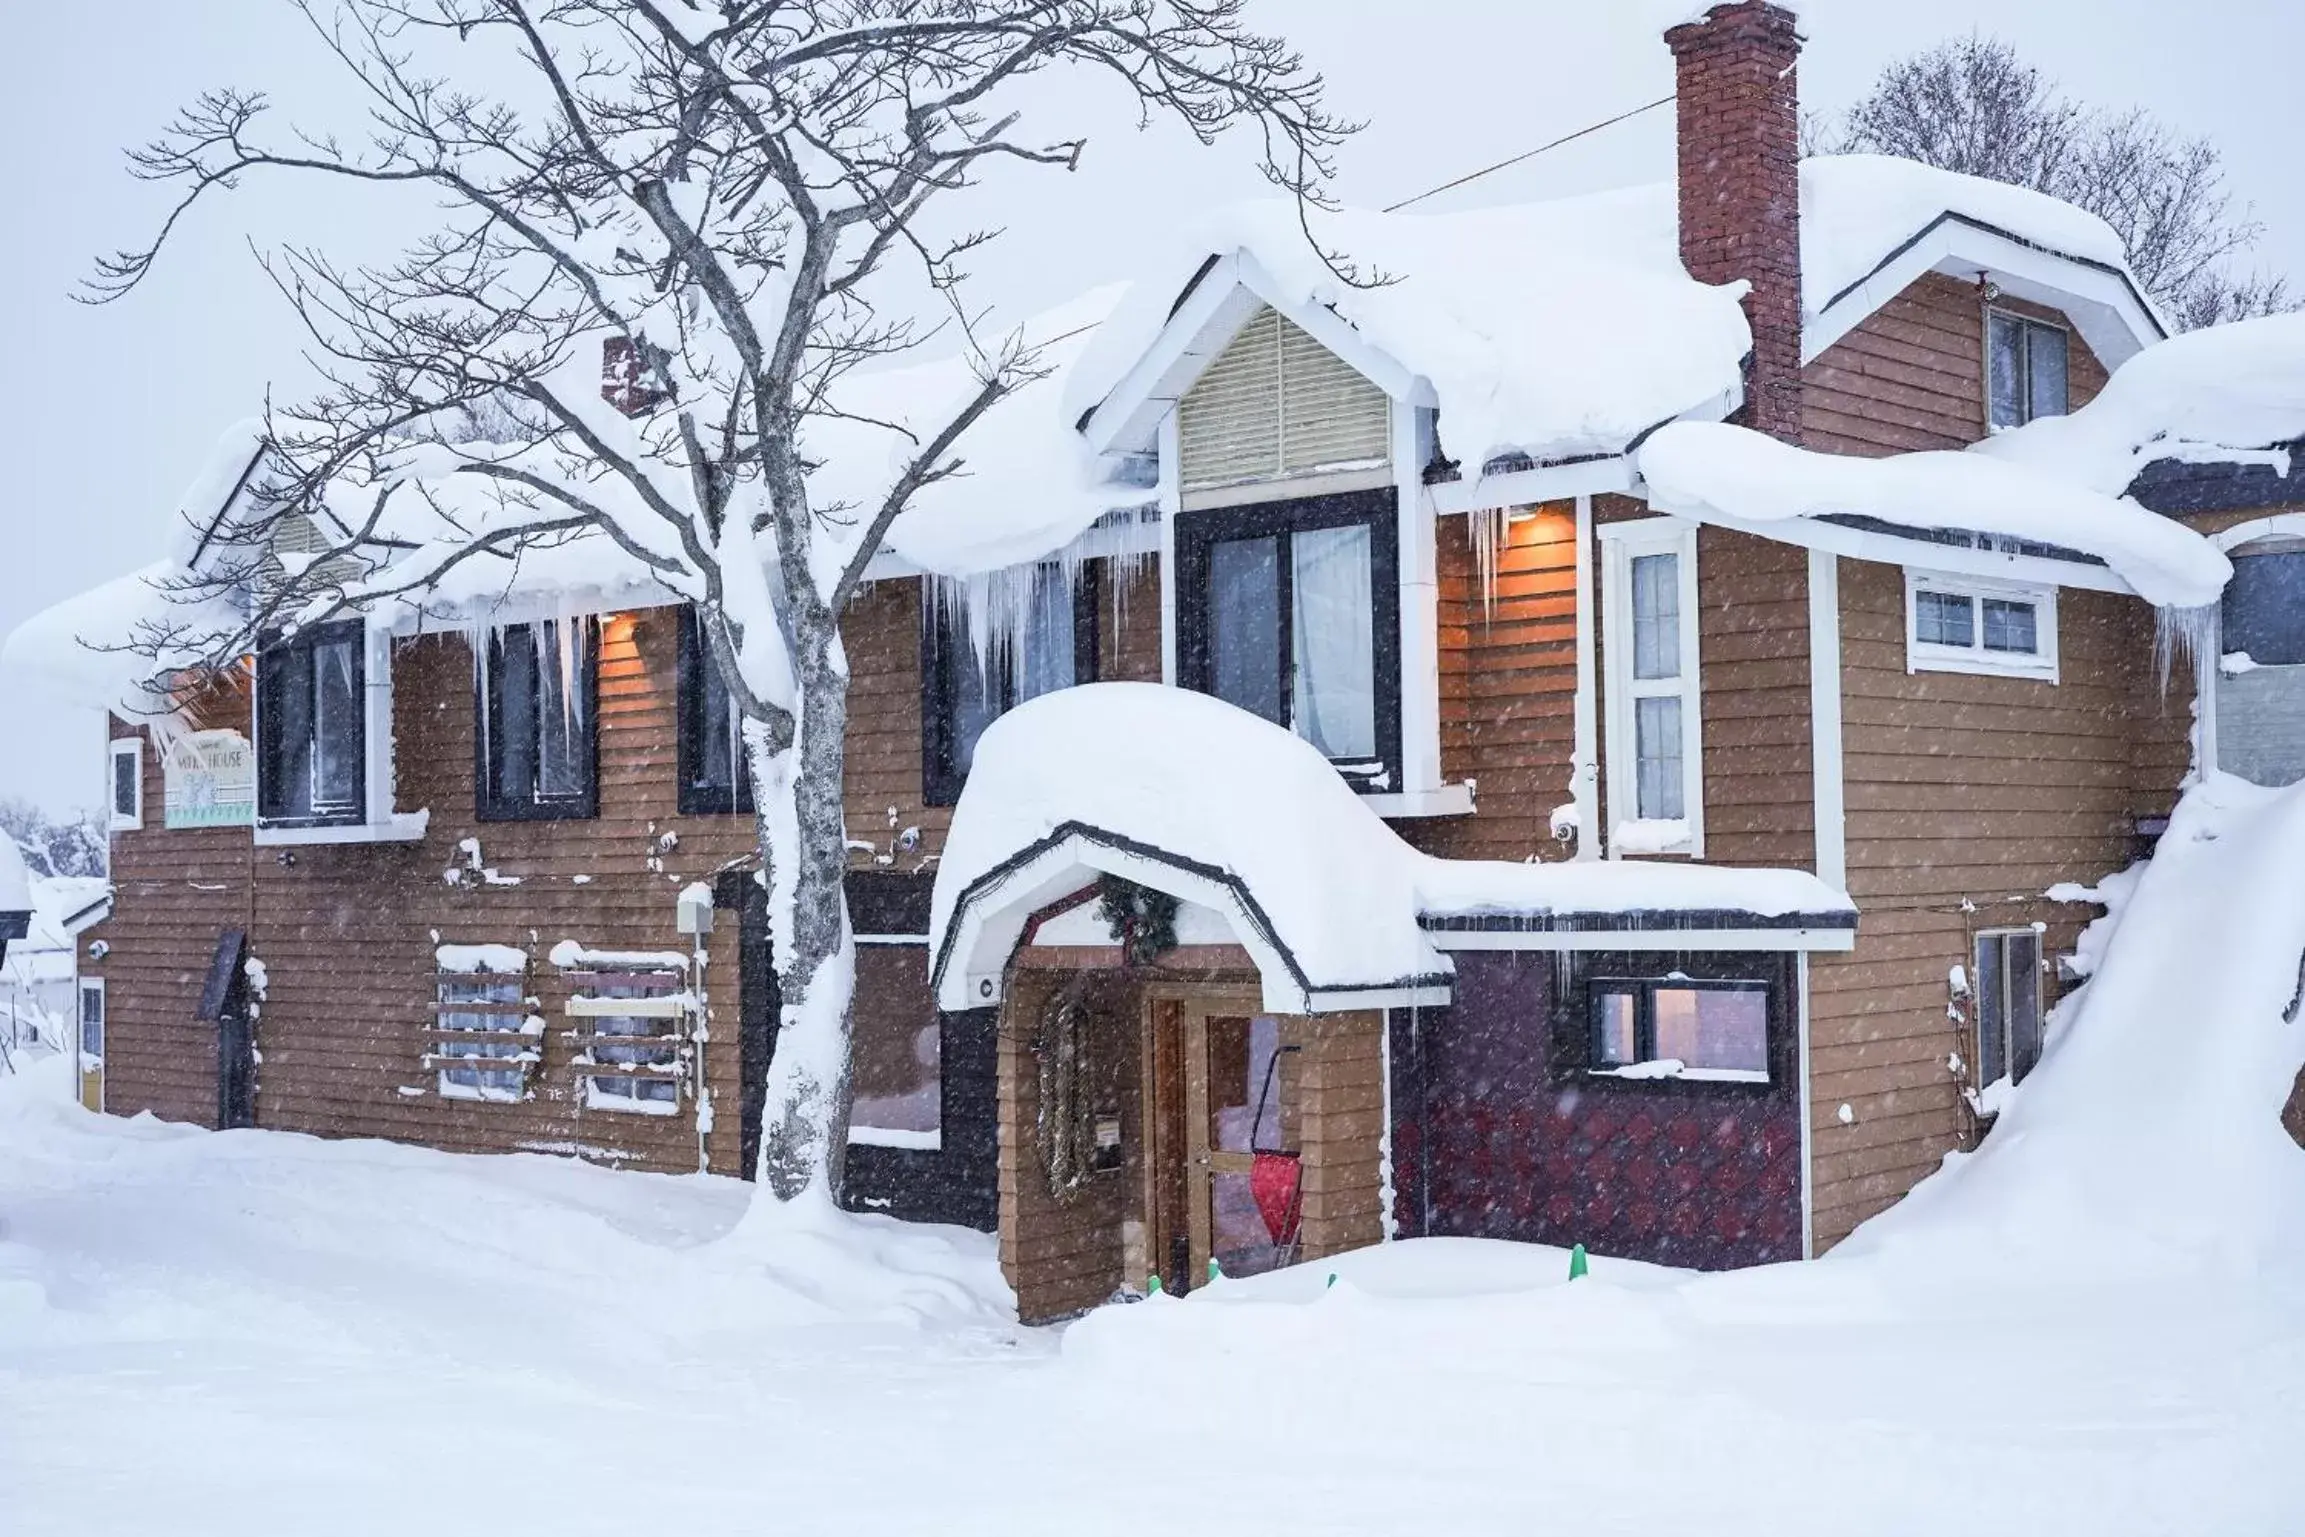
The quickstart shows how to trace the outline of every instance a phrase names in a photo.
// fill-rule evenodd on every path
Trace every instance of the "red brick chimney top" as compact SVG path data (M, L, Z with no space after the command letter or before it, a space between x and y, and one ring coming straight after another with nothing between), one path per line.
M1762 0L1736 0L1664 33L1677 65L1679 246L1684 267L1699 281L1718 284L1743 279L1752 285L1745 304L1755 339L1743 421L1755 429L1797 443L1801 435L1801 286L1799 208L1799 110L1796 66L1801 44L1793 12Z

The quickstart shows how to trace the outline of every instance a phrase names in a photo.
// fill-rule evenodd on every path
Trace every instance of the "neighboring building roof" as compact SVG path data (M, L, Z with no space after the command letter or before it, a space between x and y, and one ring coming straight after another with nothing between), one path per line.
M1446 986L1453 969L1437 934L1487 928L1551 931L1653 929L1655 916L1701 914L1723 927L1852 929L1857 917L1847 896L1804 872L1656 862L1522 862L1441 860L1411 848L1348 786L1320 750L1289 731L1205 694L1146 683L1103 683L1045 694L1000 717L982 736L937 869L930 928L937 991L945 1008L981 1007L1033 916L1108 871L1216 910L1259 964L1269 1005L1297 1011L1403 1002Z
M2181 512L2305 502L2305 475L2300 474L2294 451L2305 436L2305 313L2287 313L2205 328L2152 346L2119 367L2094 399L2069 416L2040 419L1977 444L1973 452L2055 474L2108 494L2127 493L2160 511Z
M33 907L29 879L21 856L11 839L0 837L0 933L11 939L20 938L25 933Z
M2214 602L2232 573L2229 560L2208 539L2135 503L2030 467L1965 452L1934 450L1871 459L1818 453L1724 423L1680 423L1658 431L1640 450L1639 463L1652 507L1708 521L1729 521L1766 533L1793 520L1854 518L1895 530L1981 533L2040 547L2027 553L2100 559L2134 592L2161 607L2190 608Z

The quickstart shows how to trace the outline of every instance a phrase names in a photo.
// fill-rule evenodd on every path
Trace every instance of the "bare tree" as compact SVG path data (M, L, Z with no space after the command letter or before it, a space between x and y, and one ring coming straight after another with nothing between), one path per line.
M1258 138L1264 175L1303 207L1322 206L1333 150L1352 129L1325 109L1322 83L1283 42L1248 30L1241 0L292 0L325 41L371 118L364 139L266 130L266 98L234 90L205 94L131 161L138 175L183 188L155 240L100 264L96 296L118 297L146 277L193 206L255 174L321 177L391 197L414 185L445 206L438 224L392 264L347 267L311 246L267 259L322 354L328 387L271 423L281 473L254 511L211 533L200 574L182 580L180 614L142 637L157 666L228 665L262 634L393 596L420 597L462 562L512 560L579 538L604 539L696 609L743 717L783 1013L764 1117L760 1174L780 1199L838 1185L848 1106L848 1022L854 964L843 893L842 787L848 684L839 620L892 524L922 489L959 472L972 425L1040 372L1033 338L981 335L963 263L991 237L953 206L993 168L1074 170L1084 142L1022 132L1018 88L1052 70L1105 81L1149 118L1177 120L1206 143L1236 125ZM841 386L861 365L918 350L944 325L965 349L974 383L941 419L912 427L874 497L839 505L813 495L804 428L841 416ZM288 562L275 553L283 519L305 519L302 554Z
M2226 189L2221 154L2209 140L2178 135L2141 108L2109 113L2074 101L2001 40L1971 34L1886 66L1867 95L1839 119L1810 123L1807 137L1813 149L1885 153L1980 177L2026 186L2066 199L2104 218L2124 240L2135 274L2181 327L2189 328L2292 307L2284 277L2234 271L2233 262L2258 241L2263 229Z
M0 834L12 839L33 875L48 877L101 877L107 873L108 836L91 811L77 810L60 817L25 799L0 799Z

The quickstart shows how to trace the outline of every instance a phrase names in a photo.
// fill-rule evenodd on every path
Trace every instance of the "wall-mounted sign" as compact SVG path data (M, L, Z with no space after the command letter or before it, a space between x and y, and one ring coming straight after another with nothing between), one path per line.
M170 829L253 825L255 805L254 755L247 737L229 729L195 732L176 737L162 749L165 793L164 826Z

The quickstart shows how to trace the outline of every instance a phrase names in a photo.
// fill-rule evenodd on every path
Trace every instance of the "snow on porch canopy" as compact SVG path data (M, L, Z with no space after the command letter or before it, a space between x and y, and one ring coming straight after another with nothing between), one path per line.
M1004 969L1031 916L1109 872L1217 910L1259 965L1268 1009L1294 1013L1443 999L1453 968L1441 930L1485 926L1555 930L1650 926L1658 915L1736 915L1751 927L1850 930L1857 918L1849 898L1805 872L1637 862L1522 863L1442 860L1412 849L1361 801L1318 750L1292 733L1207 695L1153 684L1104 682L1046 694L1001 717L982 737L936 876L930 925L940 1006L953 1010L997 1003Z

